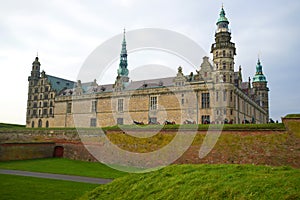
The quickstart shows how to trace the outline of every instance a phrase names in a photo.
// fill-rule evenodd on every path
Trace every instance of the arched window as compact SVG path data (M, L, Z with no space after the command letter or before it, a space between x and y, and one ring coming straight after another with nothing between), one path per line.
M50 127L49 126L49 122L47 120L46 122L46 128Z
M223 77L223 81L225 84L226 80L226 75L224 73Z
M224 49L223 51L223 57L227 56L226 55L226 51Z
M40 119L39 118L38 125L39 128L42 127L42 120Z
M31 127L34 128L34 121L31 122Z

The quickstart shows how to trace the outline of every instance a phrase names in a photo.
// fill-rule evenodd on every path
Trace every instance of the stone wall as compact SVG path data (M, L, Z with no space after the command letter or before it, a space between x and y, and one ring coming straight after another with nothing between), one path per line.
M191 147L174 163L229 163L269 165L278 166L287 165L300 168L300 140L299 129L300 119L290 121L284 120L288 130L229 130L223 131L215 146L209 154L203 158L199 158L199 151L207 131L198 131ZM48 130L23 129L7 131L0 130L1 160L37 158L37 155L46 155L43 157L52 157L55 146L62 146L64 149L64 157L74 159L89 161L97 161L86 149L82 143L75 129ZM176 135L176 131L172 130L163 130L158 134L149 138L143 139L136 138L123 133L123 131L107 131L106 134L111 141L125 150L135 152L144 152L155 151L168 144ZM30 153L26 153L27 157L19 150L24 148ZM142 130L132 130L136 135ZM155 130L146 130L152 135ZM289 127L288 124L294 125ZM23 145L25 147L19 148ZM185 131L189 134L188 130ZM37 152L37 154L32 153Z
M48 158L53 157L55 143L49 143L46 142L42 143L4 143L0 144L0 161L13 160L22 160L31 159L44 158Z

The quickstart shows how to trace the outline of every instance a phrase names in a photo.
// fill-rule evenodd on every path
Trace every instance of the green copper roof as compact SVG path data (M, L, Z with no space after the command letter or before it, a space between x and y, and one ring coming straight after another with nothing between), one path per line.
M220 16L218 20L217 25L221 22L227 22L229 25L229 22L225 15L226 15L223 6L220 13Z
M127 60L127 52L126 45L125 32L125 28L124 30L123 37L122 48L120 56L120 62L119 67L117 71L118 72L118 76L125 76L127 77L129 73L128 69L127 68L128 65Z
M51 84L52 89L57 90L55 91L59 92L64 89L69 89L73 88L75 83L72 81L68 80L53 76L49 75L46 75L49 83Z
M253 82L267 82L266 77L263 75L262 66L259 59L258 60L256 67L256 73L254 77L253 78Z

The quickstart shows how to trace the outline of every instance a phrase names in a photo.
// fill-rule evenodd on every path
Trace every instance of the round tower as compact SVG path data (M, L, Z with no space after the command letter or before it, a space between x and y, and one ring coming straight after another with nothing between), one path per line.
M269 120L269 97L268 92L269 94L269 89L267 86L267 80L263 73L262 66L259 58L256 67L256 72L254 77L253 78L252 86L253 86L255 93L255 99L256 103L262 107L267 113L266 122L270 121Z
M223 6L220 12L219 18L216 24L217 28L215 35L215 42L211 48L211 53L213 54L214 72L215 94L215 119L217 123L223 123L217 118L222 118L228 120L234 120L234 115L233 111L235 107L234 104L234 56L236 55L236 51L235 44L231 40L231 33L229 29L229 22L227 18Z

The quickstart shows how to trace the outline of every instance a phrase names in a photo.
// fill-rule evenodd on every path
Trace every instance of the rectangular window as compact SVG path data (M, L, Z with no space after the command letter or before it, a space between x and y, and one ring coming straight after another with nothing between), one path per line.
M230 100L232 103L233 99L233 91L231 89L230 94Z
M209 124L210 122L210 116L208 115L202 115L201 118L202 124Z
M210 106L210 102L209 93L202 93L202 108L209 108Z
M223 101L226 101L227 97L227 91L225 89L223 92Z
M97 118L91 118L90 121L90 126L92 127L96 127L97 122L96 119Z
M157 97L156 96L152 96L151 98L150 96L150 110L157 110Z
M124 103L124 100L122 99L118 99L118 106L117 104L118 107L117 108L118 112L123 112L124 106L123 107Z
M149 124L156 124L157 122L157 118L155 117L150 117L149 120Z
M97 101L92 101L92 106L91 110L92 112L96 112L97 110Z
M123 125L124 124L123 119L124 118L117 118L117 124L119 125Z
M216 101L219 101L219 93L220 92L216 91Z
M70 102L68 103L67 104L67 113L71 113L72 105L72 103Z
M43 107L47 107L48 106L48 102L43 102Z

